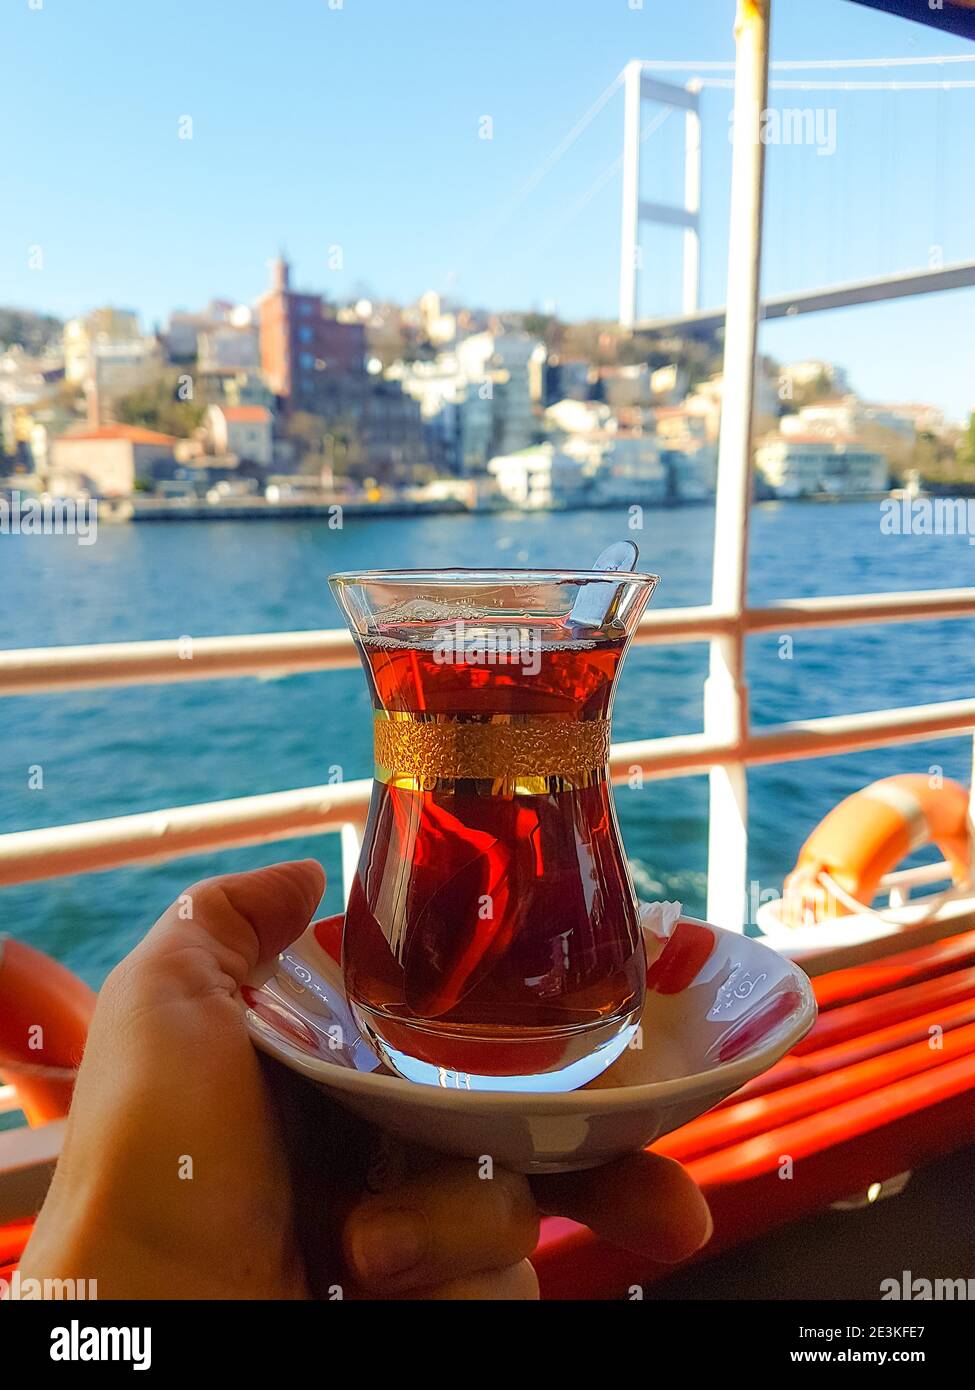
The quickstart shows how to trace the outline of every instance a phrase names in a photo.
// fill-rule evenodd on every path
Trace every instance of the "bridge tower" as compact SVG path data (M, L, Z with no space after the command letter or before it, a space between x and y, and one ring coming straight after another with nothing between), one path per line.
M682 274L682 312L693 313L699 309L700 286L701 123L700 118L700 83L694 78L685 87L660 81L648 74L648 64L633 59L624 69L624 116L622 226L621 232L619 326L630 330L638 318L638 295L641 261L639 234L642 222L683 227ZM683 206L674 206L640 199L641 152L642 148L641 115L645 100L684 111L685 176Z

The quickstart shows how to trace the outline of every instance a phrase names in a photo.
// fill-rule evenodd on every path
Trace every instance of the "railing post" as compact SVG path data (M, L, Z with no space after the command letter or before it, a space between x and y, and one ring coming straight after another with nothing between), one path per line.
M712 639L704 702L705 735L732 738L741 746L748 734L747 689L744 680L744 632L742 616L747 605L748 529L751 488L751 443L760 280L764 158L761 130L768 90L769 0L738 0L735 30L736 54L733 149L722 407L715 514L712 602L726 608L737 622L734 635ZM708 881L708 919L719 925L740 930L744 924L747 865L747 781L743 764L732 764L710 770Z
M624 118L620 274L619 322L622 329L631 329L636 319L638 287L640 169L641 146L640 129L642 82L642 62L633 59L624 70Z
M685 170L684 205L687 211L696 215L700 213L702 158L700 109L694 108L685 112ZM700 307L700 225L685 228L683 236L683 284L682 309L685 314L696 313ZM694 78L687 85L689 91L698 97L701 91L701 79Z

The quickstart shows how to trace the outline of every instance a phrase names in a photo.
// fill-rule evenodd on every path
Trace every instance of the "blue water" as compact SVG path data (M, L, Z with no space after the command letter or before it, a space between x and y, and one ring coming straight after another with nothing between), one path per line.
M199 523L101 527L96 544L80 548L71 537L0 536L0 647L21 647L328 627L340 624L325 582L330 571L370 566L498 565L585 566L608 541L628 535L625 515L604 511L553 516L453 516L391 520L349 519L341 532L323 522ZM0 832L45 826L324 782L336 765L346 780L370 775L371 728L364 680L358 670L266 681L246 679L14 698L0 700ZM748 642L748 672L754 724L966 697L975 691L975 622L961 621L796 633L791 659L784 659L778 633ZM975 582L975 550L964 537L883 536L877 503L823 504L759 504L752 517L751 601L801 596L967 585ZM58 956L95 985L184 886L201 876L308 854L321 858L332 881L325 905L339 903L338 838L323 836L0 890L0 927ZM752 770L750 782L751 877L762 890L780 885L809 829L840 797L881 775L932 768L968 780L971 741L957 738ZM707 788L704 776L616 791L621 828L640 893L680 897L692 911L704 911ZM616 740L701 730L705 645L634 649L627 658L615 705ZM662 574L656 606L700 604L709 600L713 512L705 507L647 514L639 540L644 565ZM29 789L30 766L43 768L43 789Z

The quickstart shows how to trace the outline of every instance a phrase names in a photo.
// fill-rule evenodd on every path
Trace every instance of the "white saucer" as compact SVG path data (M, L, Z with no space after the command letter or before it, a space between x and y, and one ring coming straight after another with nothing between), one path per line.
M292 1069L327 1088L336 1100L382 1129L411 1142L469 1157L485 1157L518 1171L549 1172L592 1167L648 1145L706 1111L773 1064L806 1034L817 1014L809 979L795 964L758 941L681 915L678 904L653 904L642 909L649 965L646 1004L637 1041L604 1073L581 1089L563 1093L479 1092L417 1084L389 1072L358 1033L343 995L340 965L341 916L315 923L278 959L276 972L262 984L244 989L247 1025L255 1045Z

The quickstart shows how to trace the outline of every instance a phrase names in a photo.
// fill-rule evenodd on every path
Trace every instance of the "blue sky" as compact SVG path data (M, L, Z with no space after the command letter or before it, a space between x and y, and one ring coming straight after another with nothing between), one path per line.
M150 325L175 307L196 308L215 295L250 301L265 285L267 259L284 243L301 284L338 296L359 289L406 300L433 286L490 308L555 307L564 317L612 316L616 310L622 101L618 91L551 173L523 192L564 136L630 58L711 61L732 57L731 0L419 0L35 0L4 0L0 21L5 141L0 248L0 302L68 315L107 301L139 310ZM773 104L835 110L836 153L821 157L813 147L769 146L765 287L771 293L975 255L975 184L964 164L975 113L975 90L945 92L775 92ZM975 404L971 324L975 290L806 318L763 328L762 348L783 359L823 355L845 363L858 390L874 399L928 399L960 416ZM975 54L964 41L839 0L776 0L773 59ZM726 267L729 92L709 89L704 96L703 305L722 303ZM645 239L644 313L676 308L680 248L673 232L649 232ZM669 196L679 175L681 121L674 116L646 141L644 196ZM856 78L935 78L937 69L840 74ZM975 80L975 64L943 69L951 77ZM42 248L43 268L28 270L29 247ZM483 116L493 119L493 140L477 138ZM192 117L192 140L178 139L183 116ZM329 265L333 247L341 247L342 268Z

